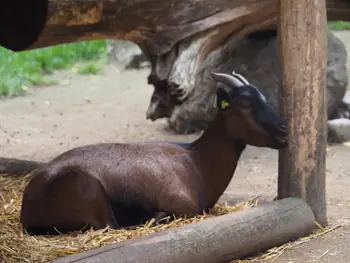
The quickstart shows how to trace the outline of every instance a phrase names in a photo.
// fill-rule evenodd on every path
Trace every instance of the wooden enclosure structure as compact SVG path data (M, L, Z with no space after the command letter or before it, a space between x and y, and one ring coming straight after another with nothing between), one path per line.
M78 41L108 38L126 39L137 43L149 58L152 65L152 73L160 79L167 78L170 69L176 61L176 50L182 42L187 42L185 48L199 42L198 63L211 51L232 35L239 37L251 32L278 27L279 33L281 65L284 85L280 95L282 116L287 119L290 131L289 144L287 148L281 151L279 159L278 199L284 199L272 205L264 206L258 209L220 217L190 226L183 227L160 234L150 236L57 260L57 262L78 262L85 257L84 262L130 262L129 258L146 262L219 262L245 256L270 247L279 245L291 239L310 233L315 226L314 219L323 225L327 224L325 189L326 127L325 86L326 47L326 20L350 20L350 2L346 0L255 0L251 1L237 0L217 0L213 6L211 0L192 1L188 0L171 1L147 0L132 1L62 0L41 0L24 2L17 0L5 0L0 3L0 44L8 49L19 51ZM208 239L204 244L194 232L198 231ZM217 243L220 239L215 251L208 249L208 242ZM12 165L21 165L21 160L15 160ZM261 241L255 250L252 242ZM268 224L269 220L276 223L279 227ZM17 11L21 4L24 11ZM223 222L222 226L218 227L217 222ZM186 246L178 244L186 241ZM165 249L155 249L158 245ZM261 218L256 220L258 214Z

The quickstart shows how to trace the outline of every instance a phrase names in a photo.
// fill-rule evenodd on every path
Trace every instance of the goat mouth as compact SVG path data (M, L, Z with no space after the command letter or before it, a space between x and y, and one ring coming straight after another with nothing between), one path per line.
M288 126L285 124L280 124L278 127L279 131L282 133L287 133L288 131Z
M283 136L277 136L275 137L275 141L276 143L278 148L282 148L287 145L288 141L287 137Z
M148 115L147 113L146 118L148 120L155 121L157 118L155 116L151 115Z

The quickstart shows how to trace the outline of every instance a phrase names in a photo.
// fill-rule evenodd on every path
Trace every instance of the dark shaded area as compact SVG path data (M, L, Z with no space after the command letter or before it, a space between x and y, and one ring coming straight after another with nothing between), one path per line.
M45 24L48 4L48 0L25 1L21 0L2 0L0 3L0 45L13 51L20 51L29 47L38 37Z
M270 38L276 38L278 33L277 28L274 29L270 29L258 31L255 31L248 34L247 37L248 39L261 40L267 39Z

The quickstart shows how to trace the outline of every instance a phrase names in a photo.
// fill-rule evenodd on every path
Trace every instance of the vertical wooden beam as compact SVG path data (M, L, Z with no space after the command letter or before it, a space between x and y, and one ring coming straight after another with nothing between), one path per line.
M290 196L302 198L310 205L315 215L316 221L323 225L327 224L325 185L326 139L327 135L326 122L327 118L326 105L326 80L327 46L326 30L327 26L326 9L326 0L279 0L279 50L283 82L283 87L280 94L280 110L282 115L288 122L290 132L289 145L281 151L279 157L278 198L282 199Z

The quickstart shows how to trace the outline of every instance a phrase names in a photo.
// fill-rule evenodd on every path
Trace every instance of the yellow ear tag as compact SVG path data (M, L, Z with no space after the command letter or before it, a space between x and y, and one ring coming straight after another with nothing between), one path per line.
M225 108L229 107L230 104L226 101L222 100L221 103L221 109L225 109Z
M214 98L213 107L216 108L218 107L216 107L217 105L217 95L215 95Z

